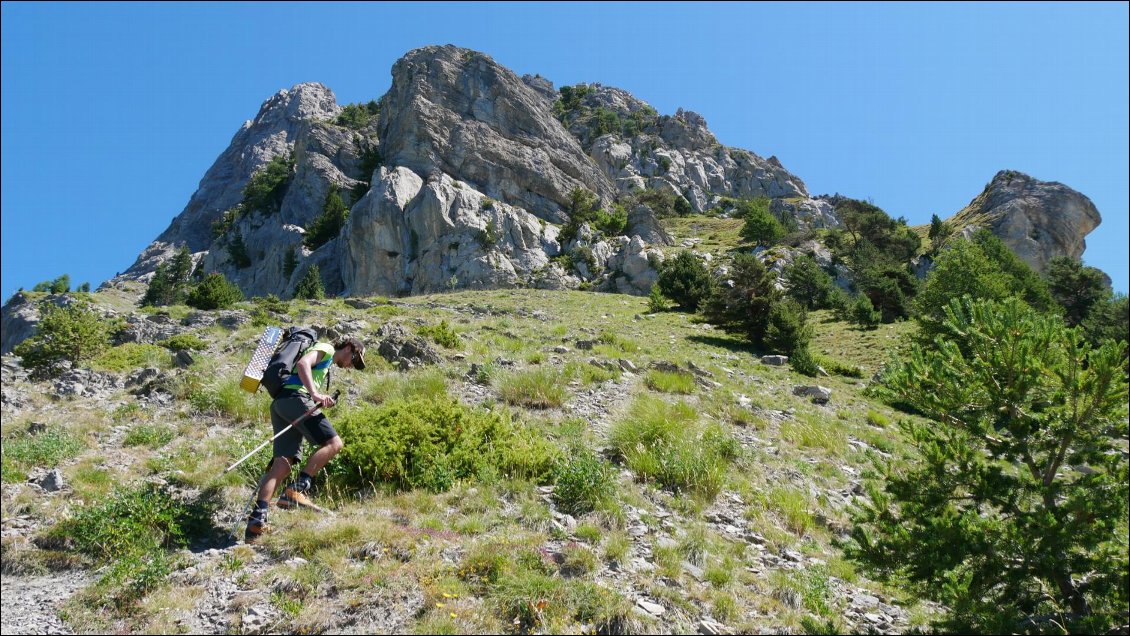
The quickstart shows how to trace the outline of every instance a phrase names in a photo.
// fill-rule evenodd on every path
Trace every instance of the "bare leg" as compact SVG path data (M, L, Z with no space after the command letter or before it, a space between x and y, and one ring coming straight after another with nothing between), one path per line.
M321 446L317 451L310 455L303 470L309 475L313 476L343 449L343 443L339 436L336 436Z
M258 500L263 501L270 501L274 494L280 481L285 480L291 469L291 465L289 459L285 457L275 457L272 462L266 478L261 487L258 494Z

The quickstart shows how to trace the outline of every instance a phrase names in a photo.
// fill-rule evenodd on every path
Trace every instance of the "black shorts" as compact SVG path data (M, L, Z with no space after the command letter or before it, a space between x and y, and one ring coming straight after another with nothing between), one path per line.
M297 458L304 437L313 445L320 447L338 435L326 416L319 410L304 419L274 441L274 457ZM284 391L279 397L273 400L270 408L274 434L278 433L316 405L307 394L293 391Z

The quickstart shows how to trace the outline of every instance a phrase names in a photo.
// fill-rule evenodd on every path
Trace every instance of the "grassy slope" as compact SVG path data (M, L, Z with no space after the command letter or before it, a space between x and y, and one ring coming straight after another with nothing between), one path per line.
M518 566L508 584L485 584L464 572L469 554L514 542L531 549L577 543L582 575L555 579L564 589L539 592L548 598L570 599L595 580L613 589L602 608L644 630L649 622L627 609L636 594L659 600L671 610L660 623L687 630L706 615L745 630L796 629L804 616L838 620L843 604L827 594L829 582L875 589L842 560L833 539L846 528L845 502L873 452L897 452L902 443L892 423L897 415L860 395L864 381L832 377L819 381L834 390L831 404L819 407L791 394L793 385L813 383L783 367L764 366L739 340L681 313L646 314L646 298L591 293L503 290L413 297L359 311L338 300L292 304L292 314L279 322L330 325L354 320L370 343L378 326L393 320L413 328L445 319L460 333L465 346L437 369L419 369L402 376L374 356L374 372L337 374L348 397L338 411L400 387L442 383L449 394L470 402L498 403L499 379L484 394L462 378L470 366L510 359L518 369L559 369L591 359L632 361L642 372L601 385L563 377L564 405L542 411L513 407L516 418L562 444L579 441L596 448L607 446L607 431L629 415L636 400L687 401L703 423L720 422L743 446L739 459L725 469L722 494L713 502L671 492L622 473L618 488L622 509L636 509L651 532L642 542L630 542L625 529L633 520L604 510L579 520L582 530L561 530L543 493L527 482L469 483L443 494L416 492L329 500L338 517L322 520L299 514L275 514L278 530L265 542L267 573L244 571L242 585L257 588L282 610L282 630L340 629L349 607L419 588L425 596L405 625L415 631L493 631L512 627L512 613L542 580ZM80 441L82 450L59 462L75 496L46 499L25 489L3 499L3 514L58 518L126 483L157 477L194 489L222 483L226 505L221 521L230 524L247 498L259 464L221 478L222 468L270 434L266 397L244 395L235 387L261 327L248 323L234 330L211 326L196 333L211 343L191 370L174 380L173 394L191 393L190 378L205 379L193 398L178 400L168 408L140 407L133 395L119 391L107 411L33 394L33 408L2 421L6 448L31 421L46 423ZM874 372L907 325L861 333L817 313L815 350ZM644 386L645 368L658 360L707 369L722 386L681 395L659 393ZM134 629L175 629L176 611L154 601L128 611L121 620ZM763 551L776 556L792 549L827 563L812 579L764 566ZM764 538L764 548L755 551L711 521L721 514L737 515L746 529ZM99 630L113 624L79 600L72 603L71 621L80 630ZM542 630L575 630L587 622L570 613L545 610L540 617ZM5 544L5 563L38 567L31 546ZM356 559L357 549L374 541L386 547L382 559ZM678 563L692 556L707 573L706 581L690 576ZM631 572L623 565L637 557L657 563L656 572ZM574 343L603 337L611 342L583 352ZM655 546L659 531L677 538L675 549ZM285 564L294 555L307 559L314 574ZM303 590L297 597L270 595L279 586ZM189 585L186 598L204 595L204 584ZM387 557L389 545L406 551L407 559ZM240 577L240 567L215 572L216 576ZM663 523L653 514L666 510L675 513Z

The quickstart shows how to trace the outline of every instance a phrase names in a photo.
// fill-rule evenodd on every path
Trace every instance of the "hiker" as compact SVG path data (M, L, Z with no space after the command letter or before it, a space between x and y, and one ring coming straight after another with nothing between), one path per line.
M299 460L298 453L304 437L318 447L308 458L298 478L288 485L276 505L283 510L301 506L316 507L307 496L315 474L342 450L343 443L326 416L320 410L307 417L274 441L274 452L259 490L255 507L251 513L245 533L245 541L252 542L269 530L267 515L270 500L280 481L285 479ZM295 364L293 373L284 381L282 389L271 403L272 426L276 434L316 406L327 408L334 407L335 399L319 390L328 390L327 371L331 363L341 368L365 369L364 346L357 338L348 337L332 345L324 342L316 342L303 353Z

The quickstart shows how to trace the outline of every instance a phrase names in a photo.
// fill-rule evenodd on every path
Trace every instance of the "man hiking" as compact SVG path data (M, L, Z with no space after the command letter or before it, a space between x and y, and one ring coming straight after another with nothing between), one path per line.
M325 415L319 410L294 425L289 431L275 439L273 456L258 492L255 507L251 513L245 533L245 541L252 542L270 529L267 520L269 502L281 480L285 480L299 460L298 453L304 437L318 448L308 458L297 480L287 485L276 505L283 510L303 506L314 506L306 494L316 473L341 451L343 443ZM283 387L271 404L272 425L275 435L316 407L329 408L334 406L336 400L320 391L328 389L326 375L331 363L341 368L364 369L364 346L357 338L349 337L341 340L332 346L325 342L317 342L304 351L295 364L294 371L283 383Z

